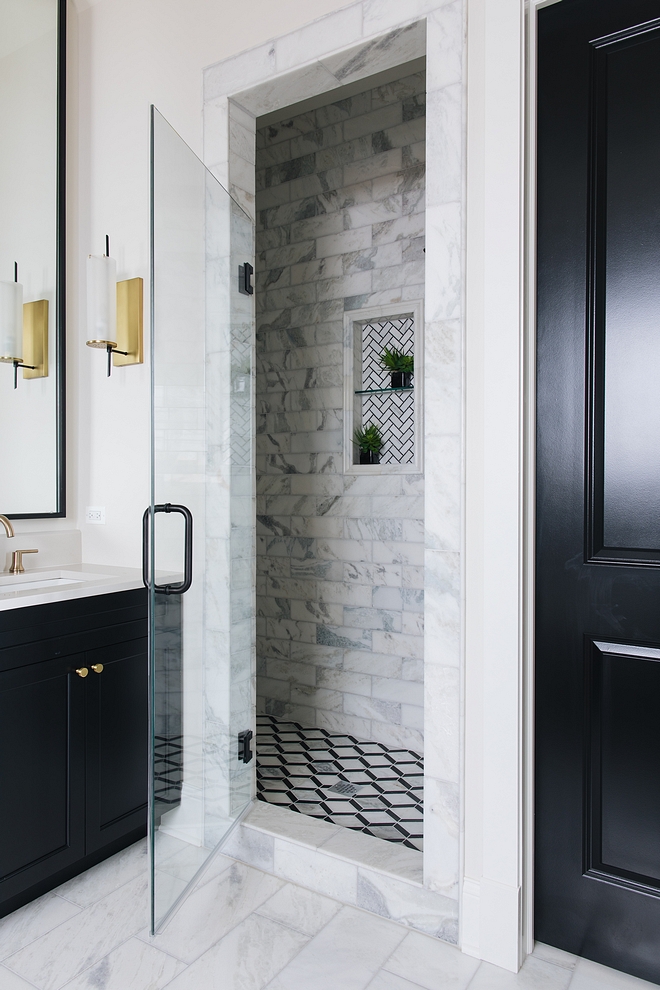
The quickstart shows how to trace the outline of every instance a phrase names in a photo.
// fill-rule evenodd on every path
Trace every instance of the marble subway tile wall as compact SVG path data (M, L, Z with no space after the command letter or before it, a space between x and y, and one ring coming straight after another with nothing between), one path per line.
M418 474L346 475L342 474L343 320L345 310L410 301L424 298L425 74L418 73L258 130L256 211L257 359L257 701L258 711L423 753L423 630L424 478Z

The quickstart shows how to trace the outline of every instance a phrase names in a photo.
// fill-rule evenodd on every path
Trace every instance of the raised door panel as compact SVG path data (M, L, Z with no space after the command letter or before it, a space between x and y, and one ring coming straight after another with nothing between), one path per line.
M147 639L143 638L86 653L86 662L90 669L87 702L87 850L88 854L134 831L146 828L148 789L148 694ZM100 665L104 668L98 673L93 669Z
M660 648L603 641L593 641L587 644L588 683L587 704L589 745L586 776L588 808L586 874L657 896L660 892L660 788L656 785L660 761L660 736L657 725L657 700L660 695Z
M591 40L591 139L588 254L590 271L588 300L589 386L588 448L589 452L588 543L591 563L660 564L660 406L657 401L657 379L660 366L660 337L656 331L660 302L660 285L657 274L660 263L660 186L656 180L660 166L660 141L655 94L660 93L660 26L656 20Z
M83 666L83 656L75 656L5 672L0 675L0 752L5 756L0 762L0 788L4 811L0 819L0 902L4 902L74 863L84 855L84 679L75 674L75 668Z

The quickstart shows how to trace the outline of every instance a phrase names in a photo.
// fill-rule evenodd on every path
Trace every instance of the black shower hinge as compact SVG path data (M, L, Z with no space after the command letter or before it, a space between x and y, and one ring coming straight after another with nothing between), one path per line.
M242 294L251 295L254 293L254 288L251 282L251 277L254 270L250 263L246 262L246 263L238 266L239 280L239 290Z
M238 733L238 759L244 763L248 764L251 760L253 755L250 745L254 733L250 730L245 730Z

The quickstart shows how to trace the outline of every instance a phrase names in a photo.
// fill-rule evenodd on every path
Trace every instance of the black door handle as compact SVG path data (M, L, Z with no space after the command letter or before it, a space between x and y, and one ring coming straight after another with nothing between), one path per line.
M154 584L154 592L161 594L182 594L188 591L192 585L193 569L193 518L189 509L182 505L166 503L153 505L154 520L156 513L162 512L169 513L178 513L184 516L185 524L185 547L184 580L178 583L162 585ZM143 517L143 582L146 588L151 587L149 578L150 536L150 530L151 508L146 508Z
M244 265L239 265L239 290L242 294L251 295L254 293L254 287L252 286L251 279L254 269L250 263L246 262Z

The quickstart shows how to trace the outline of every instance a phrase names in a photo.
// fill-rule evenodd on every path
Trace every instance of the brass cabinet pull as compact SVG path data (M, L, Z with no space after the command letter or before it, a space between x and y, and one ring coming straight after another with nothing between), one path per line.
M80 667L82 668L77 668L75 671L78 676L83 678L87 677L89 672L87 667Z
M101 663L96 663L98 664L93 664L92 663L91 668L95 673L100 674L101 674L105 666Z

